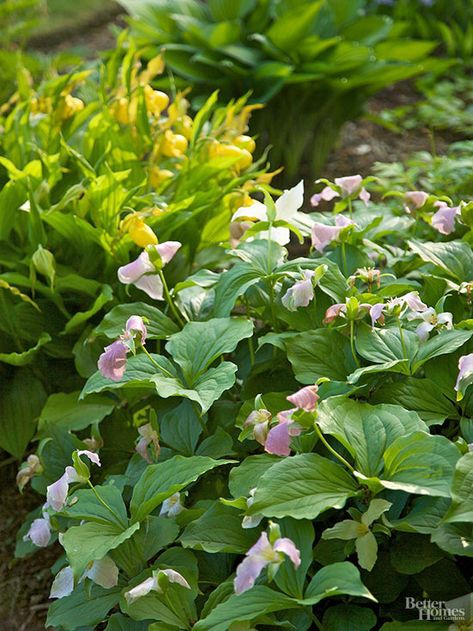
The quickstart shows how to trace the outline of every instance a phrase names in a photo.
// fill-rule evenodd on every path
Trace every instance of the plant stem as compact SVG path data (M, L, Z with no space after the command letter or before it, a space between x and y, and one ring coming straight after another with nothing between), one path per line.
M166 376L171 378L175 377L168 371L157 363L151 355L143 345L141 347L144 352L153 364L160 371Z
M160 270L159 273L163 286L164 293L166 301L170 309L181 328L185 325L185 322L177 309L175 304L171 296L162 270Z
M313 621L315 625L319 631L324 631L324 628L322 624L313 612L311 615Z
M119 524L125 527L126 527L126 523L125 525L122 520L110 506L103 499L96 490L94 486L91 482L89 478L87 482L90 487L100 503L113 515Z
M397 318L401 344L403 356L404 359L408 359L403 330L402 327L400 317L398 316Z
M355 470L352 465L335 450L331 446L325 438L316 422L314 422L314 427L317 434L319 438L324 445L330 453L336 457L344 466L348 468L351 473L354 474Z
M354 359L357 366L360 367L360 363L356 353L354 341L354 320L350 320L350 344L352 355Z
M348 197L348 206L350 219L352 219L352 201L350 197Z
M343 273L346 278L348 275L348 268L347 264L346 253L345 242L342 241L341 246L342 266Z

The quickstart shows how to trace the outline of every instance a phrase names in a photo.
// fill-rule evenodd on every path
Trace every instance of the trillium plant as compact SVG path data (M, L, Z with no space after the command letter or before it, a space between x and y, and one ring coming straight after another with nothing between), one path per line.
M160 241L159 223L152 236L131 216L137 249L113 269L123 298L86 330L77 344L88 347L93 360L80 366L86 378L80 394L50 394L40 416L36 446L17 473L20 490L30 485L44 498L19 532L16 554L22 558L50 545L58 557L52 569L48 626L59 630L214 631L282 628L327 631L409 630L417 612L404 607L405 598L451 600L469 594L473 551L473 295L472 211L470 203L419 191L380 191L374 178L355 175L317 182L318 192L310 198L301 182L279 195L266 183L257 183L213 228L223 237L179 276L172 269L187 239Z

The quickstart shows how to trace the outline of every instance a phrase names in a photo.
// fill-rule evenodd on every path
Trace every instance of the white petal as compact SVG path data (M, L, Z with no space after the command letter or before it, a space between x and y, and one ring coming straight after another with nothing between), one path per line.
M49 597L59 599L65 597L69 595L73 592L74 588L74 580L73 571L70 566L66 566L66 567L59 571L56 576L52 584L50 593Z
M236 220L267 221L267 211L266 206L262 203L254 199L254 203L249 206L245 206L238 208L236 212L233 215L231 219L232 222Z
M285 190L283 194L279 197L275 203L277 219L281 219L290 220L296 213L303 204L304 188L303 179L298 184L289 190Z
M112 559L106 556L103 559L95 560L90 568L84 573L84 577L88 578L98 585L106 589L116 586L118 582L118 576L119 572L118 568Z

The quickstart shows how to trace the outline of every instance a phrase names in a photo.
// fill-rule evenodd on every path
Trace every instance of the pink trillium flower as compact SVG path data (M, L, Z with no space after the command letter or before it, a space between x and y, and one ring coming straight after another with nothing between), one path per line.
M455 390L460 393L469 383L473 374L473 353L462 356L459 359L458 366L459 372L455 386Z
M292 540L288 538L277 538L272 545L264 531L258 540L248 551L243 561L238 565L234 582L235 593L240 594L250 589L254 586L256 580L264 568L271 566L272 571L276 572L286 556L290 559L296 569L300 566L301 560L299 551Z
M459 212L459 207L450 207L444 202L438 201L433 205L440 209L432 216L432 226L440 233L444 235L450 235L455 229L455 218Z
M144 346L147 335L147 330L143 320L140 316L132 316L126 321L125 330L119 339L104 348L104 352L100 356L98 362L98 369L103 376L114 381L120 381L126 370L127 353L131 351L128 342L138 335L140 339L140 343Z
M335 226L328 225L317 222L313 224L311 233L312 245L318 252L322 253L329 244L338 239L341 231L349 225L354 225L354 221L342 215L338 214L335 219Z
M277 414L278 424L270 429L267 435L264 445L264 449L268 453L280 456L289 456L291 452L290 445L292 437L299 436L303 429L294 421L292 419L292 415L295 410L286 410Z
M251 412L244 423L244 428L252 427L254 439L259 443L264 446L265 444L269 429L269 424L272 417L271 412L265 409L259 409Z
M110 589L118 584L118 578L119 570L114 561L110 557L106 556L104 558L91 562L79 580L79 583L88 578L98 585L106 589ZM74 577L72 568L67 566L58 572L51 587L50 598L59 599L70 595L74 589Z
M388 307L398 306L405 307L407 306L410 310L415 311L421 312L427 310L427 305L421 301L420 297L418 292L412 291L400 297L391 299L388 303Z
M190 585L184 577L177 571L170 569L163 570L157 570L153 571L152 576L125 593L124 595L128 605L132 604L137 599L147 595L152 591L159 593L164 593L163 586L166 582L177 584L188 589L191 589Z
M314 208L319 205L320 201L330 201L337 197L341 197L344 199L350 197L358 197L367 205L370 198L370 194L362 185L363 179L361 175L354 175L334 179L334 184L340 188L340 192L330 186L326 186L319 194L316 194L311 197L311 204Z
M429 196L427 192L421 191L409 191L404 194L404 207L407 213L411 213L416 210L417 210L423 206L427 200Z
M317 403L320 397L317 393L318 391L318 385L310 385L302 388L293 394L287 397L287 400L294 405L297 409L301 409L307 412L312 412L316 409Z
M372 325L372 329L374 329L376 323L384 324L384 311L387 307L382 303L377 303L371 307L369 311Z
M140 438L135 448L135 450L146 462L151 463L152 461L148 453L148 446L152 444L156 458L159 454L160 450L159 438L157 432L152 427L150 423L148 423L139 427L138 430Z
M122 283L127 285L132 284L143 291L152 298L158 300L163 300L163 295L164 287L158 271L151 260L147 249L140 254L136 260L118 269L118 278ZM171 261L171 260L182 245L180 242L173 241L169 241L156 245L148 246L148 250L155 250L161 259L163 266Z
M323 321L325 324L329 324L333 322L337 318L343 314L346 314L347 309L347 305L344 303L336 303L328 308L326 311L325 316Z
M440 327L444 327L448 329L453 329L453 315L449 312L445 312L437 314L434 308L428 308L424 311L420 312L414 312L408 315L408 320L420 320L424 321L416 328L416 333L421 341L426 341L429 337L429 333L433 330Z
M314 297L314 289L312 279L315 274L315 272L311 270L304 270L302 280L298 281L291 287L290 287L282 298L282 305L290 311L295 311L300 307L307 307Z
M163 501L161 509L159 515L163 517L173 518L179 514L185 509L181 502L181 495L178 491Z
M42 510L42 517L34 520L31 525L27 533L23 538L24 541L30 540L36 547L47 547L51 538L50 518L47 512L48 504L44 503Z
M61 511L65 504L67 497L69 484L75 482L86 482L87 478L82 477L73 466L67 466L65 469L64 474L55 482L47 487L47 493L46 497L48 505L56 512ZM77 456L85 455L96 465L101 466L100 458L97 454L87 450L81 450L77 451Z

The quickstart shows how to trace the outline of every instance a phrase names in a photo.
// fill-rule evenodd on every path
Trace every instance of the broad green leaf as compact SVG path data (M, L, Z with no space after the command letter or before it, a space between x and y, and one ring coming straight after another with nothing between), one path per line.
M266 35L274 45L290 54L301 40L312 32L313 26L317 15L323 6L323 2L320 0L304 5L300 5L298 11L288 11L276 19L267 31Z
M420 256L424 262L430 263L440 268L450 276L461 282L473 277L473 255L470 245L463 241L435 242L429 242L409 241L409 246L413 252Z
M315 519L320 513L329 508L342 508L348 498L354 496L357 492L357 485L351 476L339 465L316 454L310 453L287 458L275 464L262 475L257 481L257 489L255 495L255 501L247 513L252 514L260 513L268 517L283 517L288 516L298 519Z
M346 378L350 384L356 384L360 379L366 375L377 374L387 372L409 374L409 359L401 359L388 362L358 368Z
M298 598L302 598L305 581L307 572L313 561L313 547L315 535L314 527L311 521L307 520L298 520L287 517L278 522L281 529L281 535L290 539L294 542L301 555L301 565L296 569L292 563L285 563L281 565L274 579L276 586L285 593Z
M458 349L470 339L473 334L473 330L449 330L432 337L421 345L415 357L413 364L413 372L415 372L427 361L438 356L452 353Z
M230 624L235 621L240 621L253 620L258 617L270 613L299 607L300 605L293 599L280 592L274 590L262 585L258 585L239 595L233 594L225 601L217 605L206 618L197 622L193 627L194 631L228 631Z
M79 312L75 313L65 326L63 333L68 334L76 331L79 327L90 319L94 315L100 311L102 307L113 299L113 289L108 285L103 285L101 292L90 308L83 312Z
M434 544L430 542L429 537L412 533L399 535L391 544L390 548L391 564L396 571L402 574L414 575L431 566L445 556L443 552Z
M328 608L324 614L322 621L323 627L335 631L371 631L377 623L377 617L371 609L349 604L341 604Z
M202 430L197 413L190 400L184 400L177 406L166 412L161 416L160 423L160 432L162 440L170 447L183 455L189 456L193 455L200 435Z
M210 553L225 552L244 554L256 541L260 533L258 528L242 529L242 513L237 509L215 502L202 516L188 525L181 536L180 541L183 547L206 551Z
M127 319L133 315L138 315L148 320L145 320L148 335L148 339L164 339L178 332L178 328L176 324L158 308L152 306L142 302L135 302L116 306L108 312L101 322L94 330L95 335L103 335L111 339L115 339L123 332Z
M62 538L62 543L75 576L79 578L85 570L89 562L94 560L103 558L110 550L116 548L132 535L141 526L138 522L127 528L120 527L115 523L104 524L104 523L89 522L78 526L74 526L68 529L64 534Z
M127 524L127 513L120 489L110 484L100 486L95 486L95 492L91 489L80 489L71 494L68 503L60 513L72 519L91 521L101 524L108 525L112 523L119 527L121 527ZM114 511L113 512L107 506Z
M104 631L147 631L149 625L145 622L135 621L124 615L120 613L115 613L109 618L107 626Z
M309 584L303 598L300 602L305 605L315 605L324 598L343 594L375 600L371 593L362 583L359 571L354 565L348 562L340 562L329 565L323 568L316 573Z
M381 364L398 360L411 359L416 353L418 346L418 339L417 335L409 331L403 331L403 337L402 339L398 328L382 328L373 330L367 325L361 324L358 328L355 340L356 350L364 359L377 364Z
M384 467L383 457L386 450L398 437L420 430L427 431L427 427L415 412L408 411L400 406L383 404L374 406L342 396L328 398L320 403L317 422L323 433L332 435L341 443L350 454L356 463L356 468L367 477L378 476Z
M215 286L215 297L213 311L214 316L219 318L229 316L238 298L244 295L247 289L258 282L262 276L260 272L252 268L250 264L241 263L236 265L230 270L222 274Z
M114 403L110 399L96 395L88 397L86 401L78 401L79 392L73 392L71 393L58 393L50 395L44 407L41 412L38 429L39 434L47 434L48 426L52 425L72 431L77 431L85 428L94 423L98 423L114 410Z
M0 361L17 367L24 366L31 363L35 359L41 348L49 343L52 338L48 333L45 332L40 335L36 344L32 347L25 351L21 352L0 353Z
M468 452L459 459L457 463L452 486L452 497L453 501L451 506L444 518L446 522L473 522L473 452Z
M36 421L46 400L47 394L41 381L27 368L16 370L12 379L2 378L0 382L0 446L18 459L22 457L27 446L35 431Z
M214 468L234 462L230 460L217 461L203 456L193 456L188 458L181 456L176 456L166 461L147 467L133 490L131 502L131 516L136 521L141 521L168 497L181 490L206 472Z
M118 603L120 595L120 588L106 589L102 588L94 584L90 587L82 583L77 586L71 595L54 601L49 607L46 625L48 627L62 628L66 631L74 631L78 626L95 628L106 616L109 611Z
M250 337L253 331L253 324L248 320L240 318L217 318L202 322L189 322L182 331L172 336L165 348L180 367L189 386L195 385L198 379L212 363L222 355L233 351L242 339Z
M349 340L335 330L319 329L319 330L303 332L285 341L288 358L292 365L296 379L305 384L315 383L319 378L324 377L338 381L345 381L347 376L357 367L351 354Z
M473 525L470 521L466 523L456 523L440 524L431 535L432 542L439 546L443 550L451 554L460 556L473 557Z
M248 497L251 490L255 487L258 480L270 467L281 460L281 458L270 454L260 454L247 457L240 465L231 469L229 476L229 488L230 492L234 498L244 497Z
M393 527L397 530L408 532L417 532L423 534L430 534L438 527L444 516L450 504L450 499L442 497L432 497L425 496L413 499L411 510L403 517L389 520Z
M383 457L386 468L380 477L381 484L386 488L424 495L449 497L451 493L451 485L456 463L460 456L460 452L455 445L442 435L431 435L420 431L397 438L386 450Z

